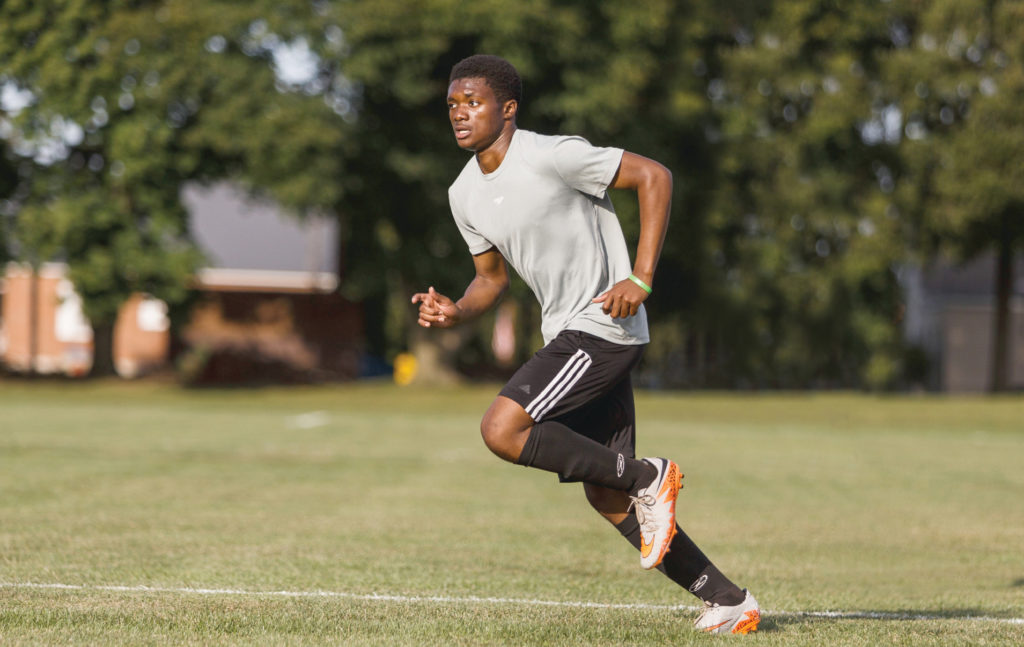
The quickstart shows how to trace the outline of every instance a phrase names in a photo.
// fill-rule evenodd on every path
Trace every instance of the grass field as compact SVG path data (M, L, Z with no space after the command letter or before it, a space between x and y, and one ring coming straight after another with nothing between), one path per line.
M688 474L679 507L680 522L725 572L757 595L766 613L760 631L744 638L704 636L691 631L695 600L656 572L641 571L635 552L585 504L579 485L558 485L552 475L501 463L478 440L478 421L497 387L426 390L367 384L333 388L190 392L152 384L0 384L0 644L388 645L695 645L734 640L763 645L1024 645L1024 399L778 395L638 394L640 455L670 455Z

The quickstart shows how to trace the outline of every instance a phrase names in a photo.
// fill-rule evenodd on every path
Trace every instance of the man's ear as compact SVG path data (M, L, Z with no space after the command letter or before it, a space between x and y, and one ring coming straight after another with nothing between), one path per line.
M515 99L511 99L506 101L503 108L503 114L506 119L513 119L516 117L518 110L518 103Z

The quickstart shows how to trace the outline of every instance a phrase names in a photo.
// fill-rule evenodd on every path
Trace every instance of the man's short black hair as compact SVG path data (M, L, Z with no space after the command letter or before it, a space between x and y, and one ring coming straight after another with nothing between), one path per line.
M520 77L515 67L503 58L492 55L473 55L460 61L452 68L449 79L449 85L457 79L474 78L483 78L494 93L497 100L501 103L513 99L520 103L522 99L522 85Z

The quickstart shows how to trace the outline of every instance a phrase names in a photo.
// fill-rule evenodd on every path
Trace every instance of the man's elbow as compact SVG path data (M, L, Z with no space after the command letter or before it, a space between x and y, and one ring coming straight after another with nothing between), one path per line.
M657 161L647 158L644 162L637 176L637 190L644 191L664 192L671 193L673 180L671 171L666 167Z
M673 184L673 179L671 171L659 162L655 162L651 165L649 173L650 177L649 181L653 186L657 186L671 192Z

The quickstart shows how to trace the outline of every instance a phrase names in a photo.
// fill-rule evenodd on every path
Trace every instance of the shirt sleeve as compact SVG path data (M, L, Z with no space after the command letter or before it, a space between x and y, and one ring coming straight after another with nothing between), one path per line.
M572 136L560 138L553 150L554 164L558 173L567 184L580 191L598 198L603 198L621 163L623 150L619 148L593 146L585 138Z
M486 251L494 246L494 245L480 234L472 225L465 216L451 192L449 192L449 203L454 220L471 254L476 255Z

